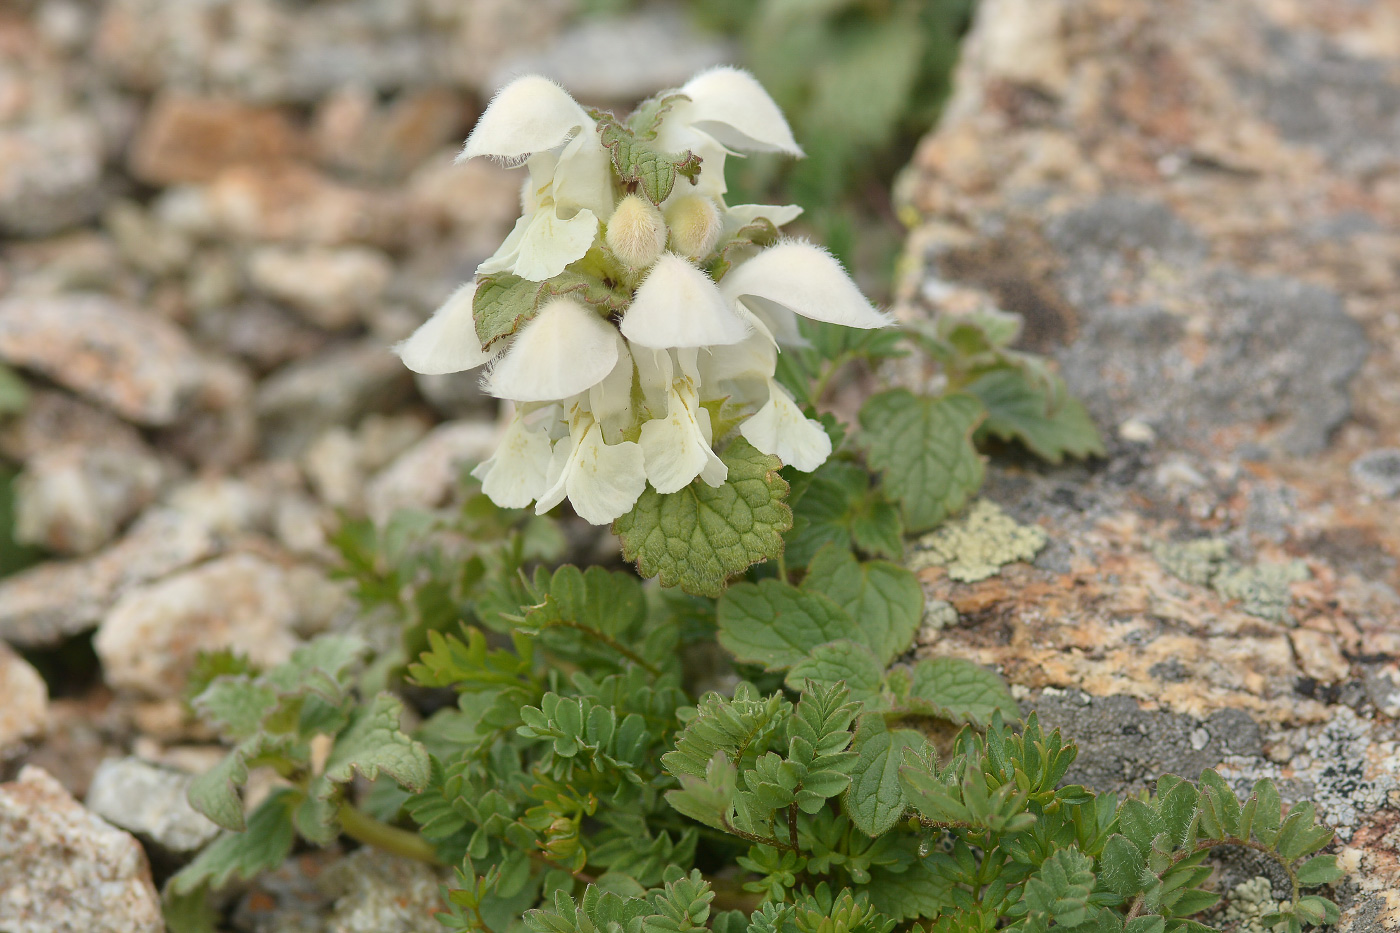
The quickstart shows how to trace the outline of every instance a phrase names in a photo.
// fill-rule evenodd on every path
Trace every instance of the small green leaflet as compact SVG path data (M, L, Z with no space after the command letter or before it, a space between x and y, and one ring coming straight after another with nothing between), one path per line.
M823 593L843 608L860 625L861 638L882 664L887 665L909 648L921 623L924 605L923 591L916 577L905 568L883 561L860 562L848 551L828 544L812 559L802 589Z
M803 661L817 646L839 639L862 640L856 623L838 604L822 594L802 590L777 580L767 579L756 584L745 583L732 586L721 598L718 608L718 640L738 661L763 665L769 670L782 670Z
M901 503L906 529L916 532L931 528L964 505L982 484L985 464L972 443L972 434L985 415L979 399L964 392L935 398L918 397L901 388L878 395L867 401L859 414L871 466L881 473L885 490Z
M907 701L910 711L924 713L957 722L964 721L985 727L998 710L1007 721L1018 719L1021 713L1002 678L994 672L965 659L949 657L921 659L912 670Z
M871 836L877 836L889 830L904 814L907 803L898 772L906 749L920 749L927 743L922 734L910 729L888 729L881 713L868 713L861 716L852 747L857 757L850 770L851 784L843 799L847 813L858 828Z
M493 343L517 333L537 312L540 306L550 298L570 294L603 312L621 311L625 306L627 299L614 293L596 278L572 271L566 271L545 282L531 281L510 273L498 273L480 277L473 299L473 314L477 335L484 349L489 349Z
M986 408L988 417L980 429L1004 440L1020 442L1039 457L1057 465L1067 456L1083 458L1092 455L1103 456L1106 452L1098 431L1082 403L1063 392L1058 404L1054 404L1042 389L1034 385L1021 368L999 368L983 375L966 387L967 391L977 396Z
M170 880L169 889L174 895L186 895L205 885L215 889L223 887L232 878L249 880L262 871L278 867L290 853L295 836L290 815L301 795L289 789L280 789L273 792L250 816L246 832L226 833L202 851L198 857Z
M1027 882L1024 897L1029 910L1028 929L1047 930L1053 921L1056 926L1075 927L1087 921L1090 915L1089 898L1095 882L1091 859L1077 849L1068 848L1058 850L1045 860Z
M678 177L685 177L694 184L701 169L701 158L690 152L676 153L659 151L648 144L647 134L638 134L619 123L609 114L594 112L602 145L610 152L615 173L625 186L639 186L649 201L659 206L671 193Z
M703 778L688 774L679 774L681 789L666 792L665 797L672 807L682 814L718 830L727 831L725 824L733 807L733 800L736 788L737 771L722 751L717 751L707 765Z
M614 522L613 530L621 539L625 558L635 562L642 577L659 576L662 586L678 586L692 595L720 596L728 578L756 563L778 556L783 551L783 535L792 525L792 512L785 501L789 484L777 473L781 465L777 458L760 453L742 438L731 443L721 457L729 469L728 479L719 487L710 487L699 479L676 493L662 495L649 485L631 511Z
M785 684L790 690L801 691L808 688L808 684L829 686L843 681L849 689L851 699L873 706L879 699L884 679L884 667L865 645L847 640L837 640L814 648L807 657L797 662L787 673Z

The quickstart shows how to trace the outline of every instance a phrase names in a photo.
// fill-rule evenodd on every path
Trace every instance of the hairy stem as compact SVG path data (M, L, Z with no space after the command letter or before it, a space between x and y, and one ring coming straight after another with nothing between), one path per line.
M659 677L662 671L633 651L601 631L572 620L562 619L548 623L547 627L567 627L575 629L597 639L607 645L615 651L643 668L654 677Z
M777 849L797 853L801 852L796 845L787 843L773 837L767 837L741 830L733 826L726 816L721 816L721 822L725 830L735 836L756 844L766 845Z
M795 804L790 804L787 808L787 824L790 842L794 851L799 851L797 817L797 808Z
M337 813L344 834L357 841L393 854L434 865L442 864L438 858L434 847L415 832L395 827L372 817L348 803L343 803Z

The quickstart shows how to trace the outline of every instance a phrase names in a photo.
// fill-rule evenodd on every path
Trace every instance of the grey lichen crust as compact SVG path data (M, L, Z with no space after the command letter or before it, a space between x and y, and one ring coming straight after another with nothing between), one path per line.
M1018 561L1030 561L1045 545L1049 537L1040 526L1019 524L994 503L984 499L978 499L964 516L950 521L921 539L910 561L910 569L917 570L932 566L944 566L950 579L963 582L976 582L996 575L1004 565Z
M1289 588L1292 583L1309 579L1310 573L1305 563L1297 560L1284 563L1261 562L1252 566L1233 560L1229 543L1219 538L1206 538L1183 543L1159 543L1153 547L1153 555L1165 570L1183 581L1197 585L1211 587L1224 599L1238 602L1244 612L1273 621L1287 621L1291 598Z

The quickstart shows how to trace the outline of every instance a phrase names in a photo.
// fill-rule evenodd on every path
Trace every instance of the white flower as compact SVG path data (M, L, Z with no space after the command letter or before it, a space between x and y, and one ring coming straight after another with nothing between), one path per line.
M571 419L569 440L556 443L549 471L549 487L538 498L536 513L541 515L567 498L580 517L595 525L607 524L630 511L647 484L641 447L635 442L627 442L609 445L604 442L600 426L588 412L576 407Z
M550 401L561 400L586 391L609 375L619 360L615 330L590 308L570 298L564 297L551 300L526 324L485 380L485 389L494 396L519 401Z
M457 289L435 313L408 338L395 346L394 350L410 370L423 374L443 374L460 372L481 366L495 357L499 349L488 351L483 349L477 334L473 313L473 302L477 286L473 283L467 283Z
M634 344L655 349L688 348L734 344L744 339L749 329L731 302L727 302L709 277L689 262L671 253L660 256L637 291L621 322L621 333Z
M720 291L728 301L743 300L754 312L771 313L774 305L813 320L864 329L883 327L893 322L892 316L875 309L837 262L825 250L804 241L787 240L765 250L733 268L720 282Z
M709 412L699 404L699 377L695 363L696 352L679 351L682 374L669 380L665 417L652 419L642 425L639 441L644 457L646 477L660 494L675 492L690 484L697 476L713 488L721 485L727 477L727 467L712 450L713 438Z
M482 481L483 492L496 504L504 508L525 508L547 489L552 446L545 424L528 427L524 421L532 406L519 406L493 456L473 469L472 476Z
M761 452L776 456L784 463L804 472L811 472L827 460L833 450L830 437L818 421L806 417L786 389L771 377L767 382L770 395L768 402L740 426L740 434Z
M477 122L459 159L487 156L515 165L524 159L531 177L523 200L525 212L498 251L478 268L479 275L507 271L534 281L549 279L586 253L596 237L599 222L610 215L614 204L609 155L600 142L593 119L561 88L539 75L517 78L498 93Z

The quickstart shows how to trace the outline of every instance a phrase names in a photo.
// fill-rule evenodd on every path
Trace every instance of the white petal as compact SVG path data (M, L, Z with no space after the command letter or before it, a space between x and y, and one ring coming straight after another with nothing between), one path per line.
M690 484L697 476L704 475L711 486L718 486L727 475L727 468L711 449L707 417L702 427L696 411L709 415L699 407L694 392L687 390L683 395L673 388L670 393L667 417L649 421L642 426L639 442L644 455L647 478L661 494L673 493Z
M785 464L804 472L812 472L828 458L832 450L830 438L817 420L806 418L785 389L775 382L770 382L770 399L759 411L740 426L740 433L760 452L776 456Z
M672 383L675 365L670 351L647 348L628 343L629 348L637 367L638 382L646 409L654 417L661 417L667 409L669 394Z
M560 298L548 303L519 333L504 356L486 378L486 390L494 396L519 401L549 401L563 399L587 390L609 375L618 361L618 347L614 329L593 311L572 299Z
M679 89L692 99L677 106L686 121L708 133L724 145L743 151L777 151L796 156L803 154L777 105L752 75L737 68L722 66L700 73Z
M866 329L886 326L893 321L892 316L875 310L834 258L821 248L802 241L784 241L739 264L721 279L720 289L728 301L748 296L765 299L813 320Z
M736 345L719 348L701 357L702 371L702 384L708 387L717 382L742 379L759 379L765 381L772 378L776 367L777 351L771 339L763 332L755 332L750 337Z
M724 213L724 236L733 236L739 230L760 218L766 218L776 226L781 227L795 219L803 213L803 208L798 205L778 205L745 204L728 207Z
M636 292L633 302L623 318L621 328L623 335L635 344L656 349L736 344L746 336L748 327L735 311L732 302L726 302L711 279L688 261L667 252L654 265Z
M593 133L593 121L576 101L559 86L539 75L527 75L510 83L498 93L478 120L467 140L458 161L483 156L514 160L530 154L551 149L580 132Z
M632 390L636 368L625 340L614 331L614 337L618 350L617 362L607 377L589 389L588 406L594 417L602 426L605 440L611 443L619 442L623 432L633 425L634 411Z
M566 209L580 208L590 210L601 218L609 217L615 202L611 169L611 156L602 145L598 134L590 129L571 140L562 150L552 177L552 194L557 204Z
M484 493L498 506L505 508L524 508L547 489L547 476L551 460L551 443L546 432L540 428L531 429L525 425L522 412L517 411L495 453L472 471L472 475L482 481Z
M410 370L424 374L440 374L460 372L481 366L496 356L496 351L484 352L476 332L472 308L476 287L475 283L467 283L457 289L435 313L409 337L395 346L394 350Z
M803 347L811 345L801 333L796 315L788 308L767 299L754 296L745 296L741 301L741 306L753 314L759 326L765 330L777 345L791 347Z
M600 429L596 424L585 436L576 455L567 482L569 501L579 516L594 525L605 525L630 511L646 487L643 454L637 443L629 442L607 446L603 441Z
M532 222L540 213L538 208L519 217L512 229L492 256L481 262L475 271L475 275L486 275L513 270L519 257L522 245L529 231Z
M554 206L550 204L542 207L532 217L520 243L519 250L511 269L515 274L532 281L544 281L561 273L567 265L583 257L595 240L599 224L596 216L590 210L580 210L572 217L566 220L559 218Z

